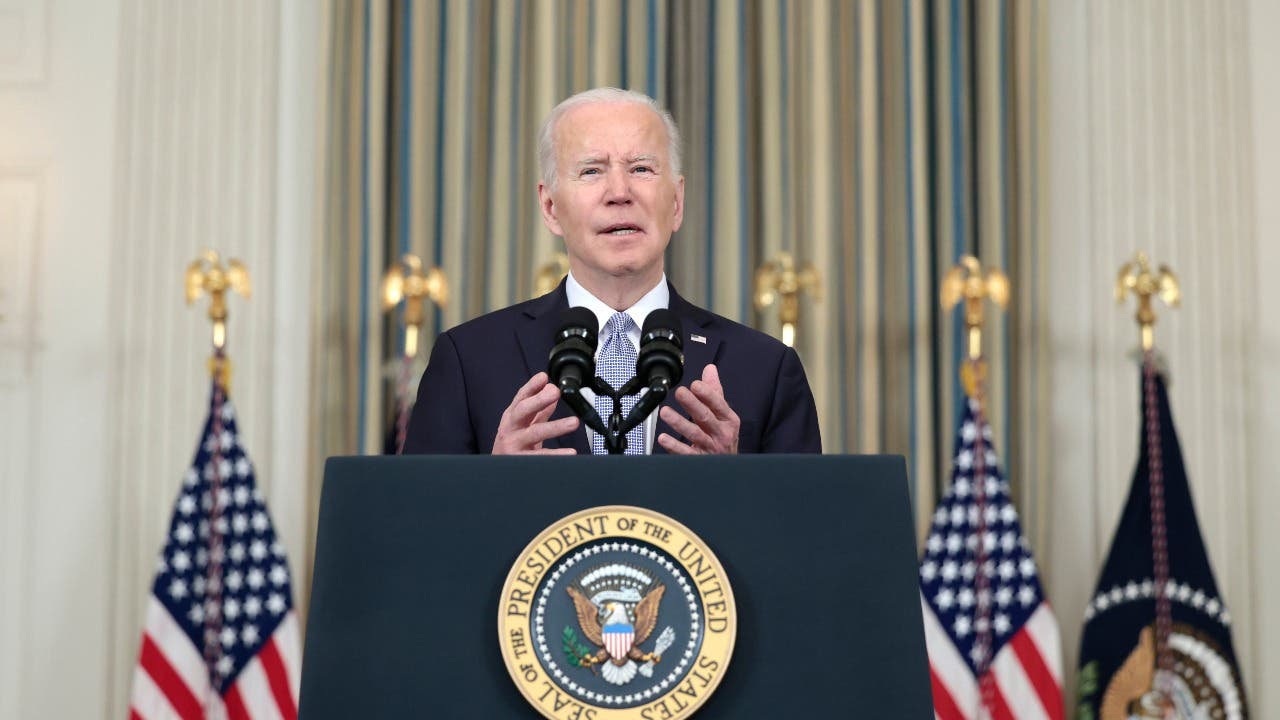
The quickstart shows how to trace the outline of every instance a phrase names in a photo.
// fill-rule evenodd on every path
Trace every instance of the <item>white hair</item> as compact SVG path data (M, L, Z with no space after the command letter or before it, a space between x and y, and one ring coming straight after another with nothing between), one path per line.
M553 108L540 130L538 141L538 158L543 181L548 188L555 188L557 171L554 131L561 118L570 110L580 106L596 103L628 103L642 105L652 110L662 120L667 137L669 166L676 177L681 174L680 133L670 113L659 105L653 98L638 92L611 87L601 87L584 91L569 97Z

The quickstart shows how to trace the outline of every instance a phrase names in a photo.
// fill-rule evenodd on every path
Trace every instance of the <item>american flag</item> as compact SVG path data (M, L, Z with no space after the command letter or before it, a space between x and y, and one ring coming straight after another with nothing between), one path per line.
M1063 719L1064 715L1060 645L1057 623L1043 595L1036 567L991 442L991 431L977 402L969 398L958 434L951 485L936 509L920 568L921 592L935 712L939 720Z
M290 577L283 547L276 536L236 428L234 408L216 381L211 394L210 410L193 463L184 476L149 599L131 698L130 719L265 718L291 720L297 717L300 659L298 621L293 610Z

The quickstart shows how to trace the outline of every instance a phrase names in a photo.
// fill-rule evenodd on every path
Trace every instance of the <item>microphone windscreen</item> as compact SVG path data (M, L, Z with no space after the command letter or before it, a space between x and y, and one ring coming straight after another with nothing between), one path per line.
M599 324L595 313L585 307L575 306L562 312L557 337L561 337L564 331L585 329L587 342L594 349L597 343Z
M669 330L673 335L673 340L677 347L682 347L682 324L679 317L671 309L661 308L652 311L646 316L641 333L642 345L645 338L649 336L651 332L658 330Z

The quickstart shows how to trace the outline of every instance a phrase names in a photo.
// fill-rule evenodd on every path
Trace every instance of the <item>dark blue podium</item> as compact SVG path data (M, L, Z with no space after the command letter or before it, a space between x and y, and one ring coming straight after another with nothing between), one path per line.
M497 622L502 585L518 554L544 528L570 513L595 506L626 505L648 508L682 523L708 544L724 566L736 598L739 625L734 652L721 684L696 718L881 718L925 720L933 716L919 597L915 543L904 461L896 456L755 456L727 457L490 457L436 456L333 458L326 464L312 594L305 642L300 714L304 720L360 718L540 718L515 687L500 656Z

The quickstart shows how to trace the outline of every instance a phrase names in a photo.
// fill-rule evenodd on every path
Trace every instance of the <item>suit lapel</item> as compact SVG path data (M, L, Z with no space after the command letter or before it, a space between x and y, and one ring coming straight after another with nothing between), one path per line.
M714 330L714 323L716 316L690 303L678 295L674 287L669 284L670 292L669 308L680 318L682 325L682 341L685 360L683 374L678 386L689 387L694 380L700 379L706 366L714 361L720 341ZM667 454L657 442L657 437L665 432L670 435L677 435L659 415L656 427L652 452L656 454ZM673 388L661 406L672 405L674 401L675 390ZM694 335L701 339L694 340ZM661 412L661 407L656 412Z
M525 311L525 322L517 328L517 337L526 367L526 379L538 372L546 370L560 316L568 307L564 280L557 289L533 302ZM590 454L585 431L581 427L573 433L546 441L543 447L552 448L573 447L581 454ZM557 404L551 419L555 420L573 415L569 407L562 401Z

